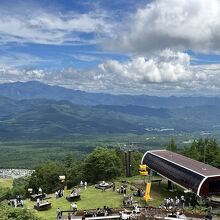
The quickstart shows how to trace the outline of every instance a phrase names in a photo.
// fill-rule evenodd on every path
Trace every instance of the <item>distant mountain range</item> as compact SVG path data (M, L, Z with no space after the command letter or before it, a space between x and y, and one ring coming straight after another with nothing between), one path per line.
M87 134L92 135L107 134L126 134L130 133L139 134L150 133L173 134L185 132L204 131L215 131L220 129L220 105L211 105L175 108L154 108L130 105L126 106L116 105L99 105L93 106L77 105L67 101L58 101L50 99L36 99L16 100L1 96L0 97L0 136L1 140L25 139L45 139L69 137L73 135L82 135Z
M65 88L57 86L52 86L35 81L25 82L26 83L20 82L0 84L0 95L13 99L17 100L30 99L49 99L58 101L65 100L78 105L88 105L92 106L99 105L107 105L126 106L130 105L137 106L141 106L153 108L177 108L199 106L211 105L220 106L220 97L177 97L173 96L169 97L162 97L142 95L115 95L100 93L91 93L75 90Z

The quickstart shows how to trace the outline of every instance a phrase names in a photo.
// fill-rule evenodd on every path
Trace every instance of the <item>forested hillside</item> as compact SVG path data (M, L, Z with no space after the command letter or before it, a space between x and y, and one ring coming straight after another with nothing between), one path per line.
M14 100L0 96L0 136L3 140L12 139L45 139L66 137L76 134L126 134L131 133L135 134L156 133L171 133L205 131L215 131L220 129L220 106L207 106L189 107L168 109L164 108L152 108L140 106L114 106L106 105L92 106L76 105L66 101L58 101L45 99L19 100Z

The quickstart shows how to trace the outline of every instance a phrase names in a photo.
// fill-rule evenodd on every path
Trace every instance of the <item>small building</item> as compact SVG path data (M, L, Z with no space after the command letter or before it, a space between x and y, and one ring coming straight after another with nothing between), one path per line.
M167 179L185 189L190 190L200 197L209 197L215 195L220 195L220 169L211 166L206 164L189 158L173 152L165 150L150 150L152 151L147 151L144 155L142 159L142 164L146 164L148 167Z

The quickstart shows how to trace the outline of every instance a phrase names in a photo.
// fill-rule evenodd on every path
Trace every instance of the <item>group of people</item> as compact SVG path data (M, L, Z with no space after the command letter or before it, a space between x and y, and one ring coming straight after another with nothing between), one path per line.
M124 194L124 197L126 195L127 191L126 190L126 186L125 188L122 184L119 189L118 187L116 190L119 194Z
M134 191L134 196L143 197L144 195L144 190L140 189L136 189L138 190L135 192Z
M60 189L55 192L55 197L56 199L60 198L64 196L64 189Z
M131 206L133 203L133 197L131 196L126 196L128 197L124 197L123 201L123 205L126 206Z
M106 206L104 206L104 209L103 207L105 214L105 215L109 215L112 214L112 209L110 207Z
M57 208L57 220L61 220L62 218L62 210L59 208ZM73 219L75 215L74 212L68 212L67 219L69 220Z
M112 214L112 212L111 208L107 207L109 206L104 206L103 209L99 208L97 208L95 212L91 211L93 212L89 211L84 211L84 215L82 219L88 217L93 217L97 216L95 217L103 216L107 216L111 214Z
M164 202L164 205L166 209L179 208L183 209L187 206L188 207L192 207L194 209L198 203L196 198L194 194L190 195L187 195L186 197L183 195L182 195L179 197L176 196L175 199L171 198L166 198Z
M133 210L132 211L128 210L125 209L124 211L120 212L120 216L122 220L136 219L140 219L136 217L138 216L136 215L140 215L141 211L141 210L138 206L137 204L133 206Z
M175 199L171 198L165 198L164 201L164 205L166 209L180 208L184 209L185 207L185 198L183 194L180 198L176 196Z
M80 183L80 187L84 187L86 190L87 188L88 183L85 181L83 182L81 179Z

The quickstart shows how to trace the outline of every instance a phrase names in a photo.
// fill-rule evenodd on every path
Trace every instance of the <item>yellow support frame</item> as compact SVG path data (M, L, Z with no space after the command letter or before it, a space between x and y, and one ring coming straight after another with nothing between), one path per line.
M152 170L150 169L149 171L148 178L146 186L145 195L144 197L146 202L147 202L152 199L150 195L151 189L151 184L152 174Z
M152 171L146 164L143 164L139 165L139 173L141 176L145 176L146 177L147 175L148 179L146 184L146 188L144 197L146 202L149 202L147 201L151 200L150 192L151 190L151 185ZM146 170L149 169L149 172Z
M143 164L145 165L142 164L140 165L139 166L139 174L142 176L147 176L148 174L147 167L148 169L147 165Z

